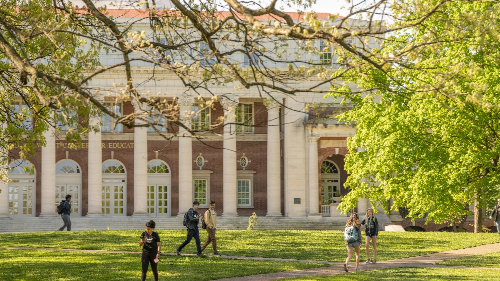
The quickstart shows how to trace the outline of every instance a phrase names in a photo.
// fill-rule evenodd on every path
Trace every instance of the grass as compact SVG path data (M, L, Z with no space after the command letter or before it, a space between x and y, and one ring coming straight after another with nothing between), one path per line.
M0 250L0 280L4 281L15 280L108 280L139 280L141 273L141 254L111 254L37 250ZM259 274L303 269L326 266L322 264L318 264L294 262L281 262L211 258L165 256L159 266L159 280L195 280L199 281ZM153 279L151 269L148 273L148 281Z
M218 250L225 255L301 259L324 261L345 261L346 252L342 231L304 231L282 230L258 230L254 231L232 230L217 230L217 237ZM142 230L127 230L125 231L87 231L32 233L8 233L0 234L0 246L9 247L27 247L81 249L124 251L141 251L138 242ZM404 233L392 232L380 232L377 244L378 252L377 260L381 261L415 256L444 251L471 247L491 243L500 242L500 238L498 234L483 233L479 234L469 233L425 232L408 232ZM186 230L158 230L162 243L162 251L173 253L186 237ZM194 240L183 249L183 253L196 253ZM200 234L202 242L206 239L206 232L202 230ZM365 259L364 244L361 250L361 260ZM204 251L208 254L212 251L210 246Z
M478 267L483 267L500 268L500 251L495 253L481 255L465 257L458 258L454 259L450 259L443 261L437 263L437 264L451 266L455 266Z
M357 281L355 280L364 281L372 280L385 281L398 281L402 280L409 281L441 281L446 280L455 281L470 280L493 281L499 280L499 270L476 270L466 269L444 268L394 268L392 269L388 269L368 271L363 271L355 273L342 275L323 277L325 276L316 276L302 277L294 279L283 279L283 280L306 281L316 280L319 281Z

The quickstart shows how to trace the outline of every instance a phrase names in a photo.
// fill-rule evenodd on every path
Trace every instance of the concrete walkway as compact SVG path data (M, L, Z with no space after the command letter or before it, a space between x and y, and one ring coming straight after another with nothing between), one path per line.
M449 259L500 252L500 243L495 243L469 248L449 251L408 258L377 262L376 264L370 264L360 263L360 270L363 271L392 268L411 267L420 267L474 269L500 270L500 268L487 268L475 267L453 266L438 265L435 263ZM333 265L329 267L315 268L309 269L256 275L221 279L218 281L258 281L275 280L317 275L322 276L345 274L342 262L335 262L303 260L271 258L236 256L229 256L223 255L219 258L241 259L269 261L292 262L317 263ZM0 247L0 249L21 250L37 250L60 251L92 253L129 254L139 254L142 252L118 251L94 250L66 249L46 248L10 247ZM350 262L350 270L354 270L355 262ZM162 253L162 255L177 255L174 253ZM182 254L182 256L196 256L193 254Z

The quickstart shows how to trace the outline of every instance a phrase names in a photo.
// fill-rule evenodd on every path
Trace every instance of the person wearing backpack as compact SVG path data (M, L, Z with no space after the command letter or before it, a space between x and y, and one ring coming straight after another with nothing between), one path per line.
M359 224L359 217L357 213L352 213L349 218L346 224L344 232L344 238L346 246L348 252L348 256L344 265L344 270L348 273L348 263L352 257L353 249L355 250L356 258L356 271L359 271L359 265L360 255L359 257L361 242L361 238Z
M201 250L198 225L201 214L198 214L199 202L194 200L193 207L188 210L188 212L184 215L184 219L183 223L187 229L187 237L185 241L180 245L176 252L179 257L181 255L181 251L192 239L194 236L196 243L197 251L197 255L201 257Z
M141 257L142 268L141 281L145 281L149 265L151 263L151 267L155 281L158 281L158 277L157 264L159 260L161 251L161 243L159 235L154 231L156 224L153 220L146 223L146 230L141 234L140 239L139 246L143 246L142 259Z
M214 255L215 256L220 256L220 255L217 251L216 243L216 239L215 235L217 223L217 214L215 210L215 202L213 199L210 203L210 208L205 212L204 217L202 221L202 228L206 229L208 236L207 240L206 241L201 248L201 252L202 251L210 244L211 241L213 249Z
M499 203L494 207L492 212L490 216L489 215L489 219L493 219L495 221L497 228L498 234L500 234L500 198L498 198L497 202Z
M372 241L373 253L373 259L372 263L376 263L376 259L377 253L376 244L378 233L379 227L377 219L374 217L374 213L373 209L369 208L368 207L365 218L361 221L361 225L365 225L365 242L366 254L367 258L366 263L370 263L369 246L370 240Z
M59 228L59 231L63 231L66 226L67 230L67 231L71 231L71 222L70 218L71 208L70 202L72 196L69 194L65 196L65 200L62 200L57 208L58 212L58 214L60 214L64 224L63 226Z

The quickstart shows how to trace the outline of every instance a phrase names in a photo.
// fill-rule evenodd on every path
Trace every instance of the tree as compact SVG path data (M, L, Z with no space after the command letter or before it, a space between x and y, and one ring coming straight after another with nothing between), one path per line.
M453 1L438 13L430 16L424 24L396 33L384 43L389 51L385 55L405 53L403 60L393 63L389 69L382 71L369 66L359 72L351 72L350 80L358 82L362 88L373 92L367 96L350 95L354 108L341 117L357 125L357 135L348 141L350 153L346 158L346 168L350 174L346 183L352 190L340 205L344 211L352 208L359 197L370 198L373 204L394 199L393 209L404 207L409 210L408 217L413 219L426 216L427 221L433 220L437 223L450 222L454 225L466 215L470 215L468 206L474 204L475 232L482 232L482 210L488 200L499 193L500 177L498 166L500 153L499 148L500 110L499 106L500 82L499 10L500 4L493 2ZM399 14L412 18L412 14Z

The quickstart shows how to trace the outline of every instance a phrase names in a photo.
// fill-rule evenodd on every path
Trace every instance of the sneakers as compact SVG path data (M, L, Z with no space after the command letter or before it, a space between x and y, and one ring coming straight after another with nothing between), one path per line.
M213 254L213 256L220 257L221 255L217 252Z
M372 262L374 265L376 262L376 260L374 258Z
M360 271L359 267L358 269L357 267L355 271L357 272Z
M181 256L181 252L178 250L176 250L176 252L177 256Z
M347 264L344 264L344 268L345 272L348 272L348 268Z
M368 258L365 263L370 263L370 259Z

